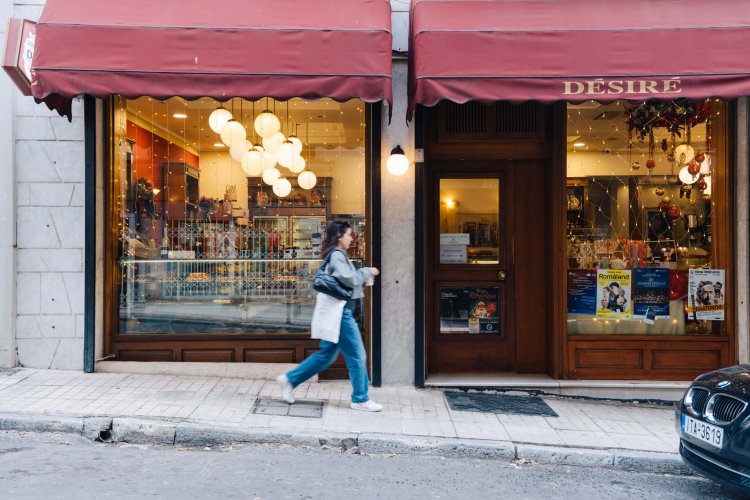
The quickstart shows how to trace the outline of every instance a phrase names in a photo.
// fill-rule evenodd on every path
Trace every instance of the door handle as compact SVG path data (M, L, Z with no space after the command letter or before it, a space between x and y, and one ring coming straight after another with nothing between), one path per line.
M497 277L499 281L506 281L508 278L507 272L502 270L501 270L497 272Z

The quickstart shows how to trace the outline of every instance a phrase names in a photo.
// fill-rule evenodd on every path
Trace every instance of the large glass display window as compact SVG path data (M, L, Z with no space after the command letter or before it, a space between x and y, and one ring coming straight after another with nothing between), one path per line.
M668 102L659 101L569 104L567 111L567 294L569 334L634 335L726 335L726 315L731 303L727 254L732 243L717 227L726 226L731 209L725 181L729 167L726 124L727 104L717 99L697 101L680 99Z
M367 257L367 199L365 142L366 104L358 99L341 103L328 99L309 101L296 99L281 103L268 98L255 102L235 98L222 103L209 98L187 101L177 97L162 101L147 97L131 100L114 97L112 119L111 230L110 249L114 279L111 287L117 301L115 328L118 334L308 334L315 298L311 283L320 263L321 245L328 222L341 219L351 223L354 239L349 252L354 265L361 266Z

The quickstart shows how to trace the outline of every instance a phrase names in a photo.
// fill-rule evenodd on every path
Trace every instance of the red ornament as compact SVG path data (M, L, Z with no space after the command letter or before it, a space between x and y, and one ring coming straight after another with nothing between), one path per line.
M646 165L649 170L653 170L654 169L656 165L656 161L653 159L648 159L646 163Z
M665 201L661 201L659 204L659 207L660 211L665 212L666 212L671 209L671 205L669 202Z
M698 164L702 163L705 159L705 154L701 151L699 151L697 155L696 153L695 160Z
M675 157L674 153L669 153L669 156L668 154L667 158L669 162L673 162L675 161Z
M673 219L676 219L680 217L681 213L678 207L674 206L670 207L667 213L668 216Z
M665 139L662 139L661 143L661 147L662 151L666 152L668 148L668 145L666 137Z
M695 176L699 174L700 170L700 164L694 161L695 162L691 162L688 166L688 172L693 176Z
M700 179L695 185L699 190L704 191L707 187L707 183L704 179Z

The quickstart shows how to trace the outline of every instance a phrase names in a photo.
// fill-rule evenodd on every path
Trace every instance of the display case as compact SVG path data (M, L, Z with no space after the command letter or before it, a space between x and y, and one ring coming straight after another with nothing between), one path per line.
M283 257L283 253L289 242L289 218L285 216L254 216L252 220L254 228L261 237L256 239L255 244L253 249L254 257L259 258L279 258Z
M288 196L281 198L275 195L271 186L266 185L258 178L250 177L248 181L248 207L250 216L318 216L330 220L330 206L332 177L319 177L315 187L309 191L299 187L296 179L288 178L292 186L292 190Z
M293 216L290 219L290 237L291 245L290 249L292 254L290 257L303 258L319 258L326 222L325 217ZM285 251L285 258L287 253Z

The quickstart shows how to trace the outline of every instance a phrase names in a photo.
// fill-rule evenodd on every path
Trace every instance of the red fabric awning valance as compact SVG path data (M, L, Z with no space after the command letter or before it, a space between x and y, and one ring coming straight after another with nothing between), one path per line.
M37 27L35 52L32 63L32 93L38 98L58 94L69 97L84 94L100 97L117 94L130 98L146 95L161 99L176 96L187 98L211 97L221 100L237 97L256 99L266 96L284 100L294 97L313 99L327 97L342 101L357 97L369 102L392 99L391 76L392 44L390 6L386 0L228 0L218 3L208 0L159 1L131 0L125 4L89 0L47 0Z
M750 44L750 3L745 0L724 0L718 3L701 0L528 0L412 0L410 23L409 118L417 103L431 106L445 98L459 103L471 100L490 102L499 100L552 102L561 100L577 102L594 98L598 101L718 97L731 98L750 94L750 59L744 51Z

